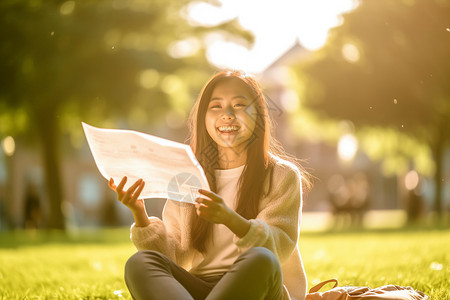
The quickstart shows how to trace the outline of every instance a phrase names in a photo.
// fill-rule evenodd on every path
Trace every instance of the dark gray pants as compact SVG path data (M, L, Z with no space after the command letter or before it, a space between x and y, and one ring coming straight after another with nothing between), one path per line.
M275 300L282 299L283 289L281 268L277 258L270 250L260 247L255 247L241 254L225 275L214 278L200 278L191 274L157 251L139 251L128 260L125 267L125 280L133 299L153 299L176 300L192 299L237 300L242 299L249 300L266 299Z

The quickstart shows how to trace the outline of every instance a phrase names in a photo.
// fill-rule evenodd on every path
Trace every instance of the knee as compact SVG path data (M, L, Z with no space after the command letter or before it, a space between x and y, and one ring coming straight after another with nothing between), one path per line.
M156 251L146 250L148 251L139 251L137 252L129 258L125 265L125 278L132 278L141 276L144 271L149 269L156 265L161 266L165 266L165 257L160 253Z
M266 248L262 247L255 247L248 250L247 253L251 260L259 271L264 272L277 273L281 273L281 267L279 262L276 256L271 251Z

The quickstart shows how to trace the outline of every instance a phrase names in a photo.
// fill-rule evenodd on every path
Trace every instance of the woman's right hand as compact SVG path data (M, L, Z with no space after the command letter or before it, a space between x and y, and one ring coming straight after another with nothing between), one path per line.
M139 199L140 194L144 188L145 182L141 179L137 180L128 190L124 191L123 189L127 181L127 177L124 176L118 186L115 185L112 177L109 182L109 187L116 192L118 200L122 202L126 206L133 212L133 214L140 211L145 210L144 202L143 199Z
M120 201L131 210L132 213L135 220L135 225L138 227L146 227L150 223L148 217L145 207L144 200L139 198L139 196L142 191L144 187L145 183L142 179L137 180L128 190L124 191L123 190L127 180L126 175L121 181L118 186L115 186L113 178L111 178L109 182L109 187L117 193L117 197L119 201Z

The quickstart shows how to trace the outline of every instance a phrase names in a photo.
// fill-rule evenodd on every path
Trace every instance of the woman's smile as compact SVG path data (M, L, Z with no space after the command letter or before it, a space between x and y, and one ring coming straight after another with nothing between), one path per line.
M217 128L220 133L221 134L228 135L237 134L240 128L240 126L234 125L230 125L226 126L220 126Z

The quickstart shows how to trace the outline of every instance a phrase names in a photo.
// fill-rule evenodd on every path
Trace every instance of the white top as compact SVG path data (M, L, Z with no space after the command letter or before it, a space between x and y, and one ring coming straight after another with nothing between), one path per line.
M233 239L235 235L231 230L224 225L220 224L215 224L213 227L213 235L212 242L207 245L207 253L204 255L197 253L194 258L193 263L193 267L190 271L192 274L204 276L214 276L221 275L226 272L238 257L240 253L238 248ZM237 203L238 182L245 165L236 168L223 170L215 170L217 189L217 194L221 196L227 205L235 211Z

